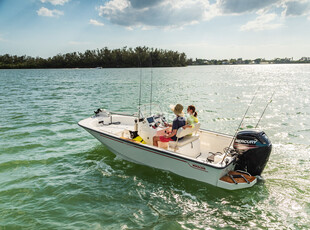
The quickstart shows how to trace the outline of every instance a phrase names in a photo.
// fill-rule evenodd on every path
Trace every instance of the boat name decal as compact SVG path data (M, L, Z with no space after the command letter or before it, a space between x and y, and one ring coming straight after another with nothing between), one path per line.
M202 166L195 164L191 163L193 164L190 164L192 167L203 171L207 171L205 167L203 166Z

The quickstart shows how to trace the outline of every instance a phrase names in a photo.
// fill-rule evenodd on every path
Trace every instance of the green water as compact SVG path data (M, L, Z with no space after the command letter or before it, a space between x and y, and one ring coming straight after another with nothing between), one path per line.
M131 163L118 158L85 131L77 125L78 121L92 115L93 111L100 107L123 112L136 112L139 90L139 69L13 70L0 70L0 229L181 229L288 229L308 229L310 225L310 178L309 174L310 162L309 152L310 140L310 65L249 65L245 66L215 66L153 69L153 101L160 103L164 109L169 110L168 104L181 103L185 105L194 104L198 111L198 116L204 128L230 134L234 133L256 89L259 89L242 127L254 126L274 90L276 91L272 102L267 109L260 126L267 134L273 143L273 151L268 164L263 174L264 179L252 188L239 191L228 191L159 170ZM150 69L142 69L143 85L142 89L143 103L149 102L150 88Z

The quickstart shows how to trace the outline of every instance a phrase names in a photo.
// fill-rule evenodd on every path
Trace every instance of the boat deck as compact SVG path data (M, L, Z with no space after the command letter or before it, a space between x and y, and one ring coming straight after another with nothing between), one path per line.
M221 180L230 183L240 184L241 183L250 183L252 182L257 178L246 173L235 171L230 171L229 173L221 178L219 179Z
M223 167L223 164L227 164L233 160L233 157L229 156L225 157L225 162L222 161L225 154L223 149L229 145L232 137L227 135L204 130L199 130L192 136L184 137L182 141L175 147L174 143L169 143L167 147L161 149L190 158L218 167ZM129 132L135 130L135 121L136 117L116 114L111 115L110 117L100 116L95 116L89 119L82 120L82 124L87 127L91 127L97 131L113 135L125 140L135 142ZM151 135L147 138L143 138L146 143L138 143L140 144L147 145L153 148L160 148L153 146L152 140L154 135L163 135L166 128L164 127L159 127L155 129L146 125L145 128L150 130ZM188 139L190 141L184 141Z

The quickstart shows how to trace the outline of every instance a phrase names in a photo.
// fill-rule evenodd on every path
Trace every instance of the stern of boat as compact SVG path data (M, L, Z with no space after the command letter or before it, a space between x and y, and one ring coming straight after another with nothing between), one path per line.
M257 182L257 178L254 176L253 176L246 172L237 170L238 171L231 171L229 172L218 180L217 184L217 188L218 187L229 190L235 190L249 188L256 184Z

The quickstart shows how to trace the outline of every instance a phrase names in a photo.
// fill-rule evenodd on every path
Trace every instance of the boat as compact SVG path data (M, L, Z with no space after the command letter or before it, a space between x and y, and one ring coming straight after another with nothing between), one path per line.
M153 137L156 135L163 135L167 130L166 123L167 125L166 116L161 112L147 113L139 110L138 114L127 114L98 109L92 117L81 120L78 124L97 139L112 152L123 159L139 164L145 165L174 173L181 176L203 182L218 187L229 190L233 190L249 188L256 184L268 161L272 149L272 145L265 132L257 129L237 131L234 136L225 134L200 128L200 122L191 128L184 129L180 128L176 133L177 141L171 141L165 145L162 143L157 147L153 146ZM154 105L149 105L151 109Z

